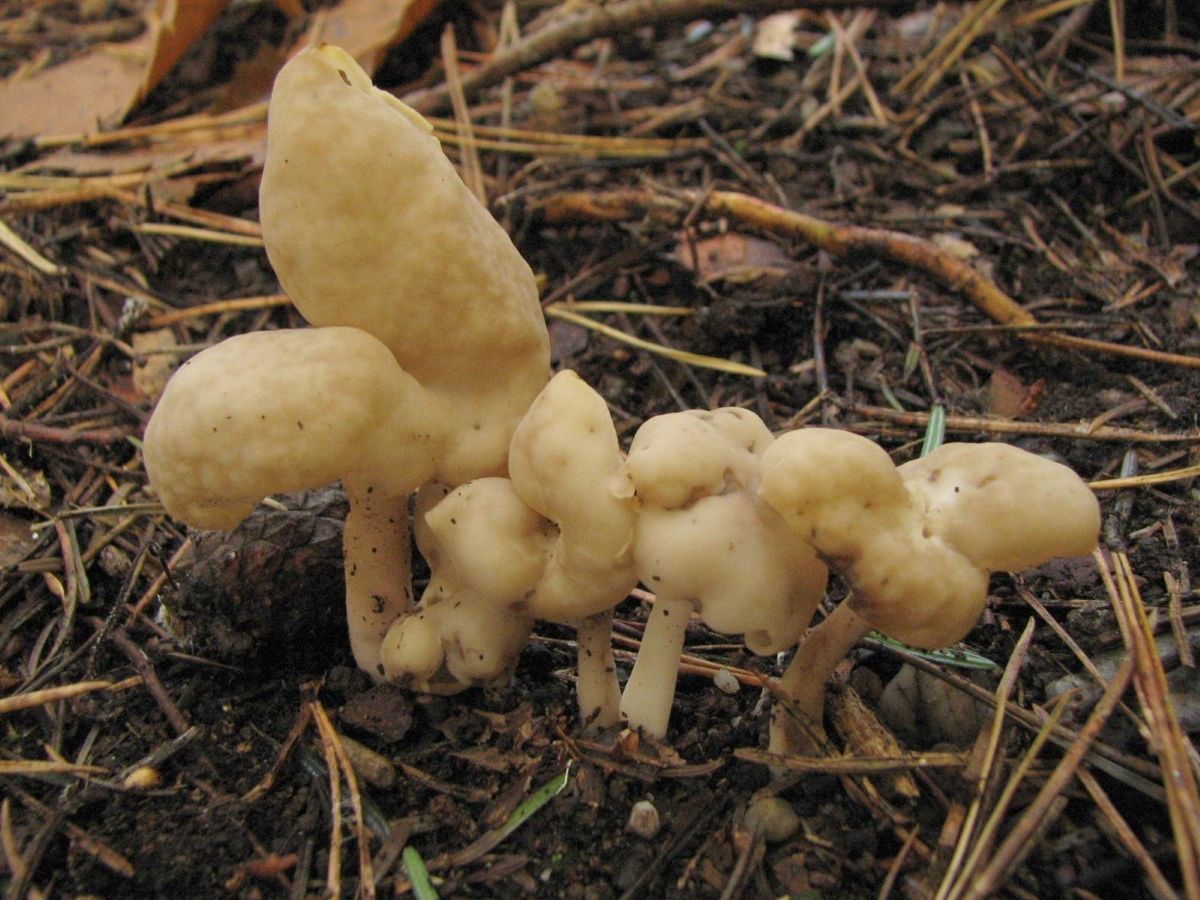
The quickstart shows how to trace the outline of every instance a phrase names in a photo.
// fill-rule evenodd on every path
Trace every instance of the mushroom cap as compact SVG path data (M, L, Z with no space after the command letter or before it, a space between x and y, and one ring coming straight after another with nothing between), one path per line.
M357 63L340 48L327 45L302 50L277 75L268 115L268 142L260 195L261 222L268 256L284 288L306 319L318 326L351 325L373 334L390 348L402 367L443 401L448 431L456 436L439 461L443 480L453 484L486 474L502 474L511 429L549 377L549 344L533 274L502 228L464 185L423 118L388 93L375 89Z
M557 536L553 526L528 506L517 493L508 479L492 477L470 481L454 490L423 515L427 532L423 551L431 567L438 572L453 571L453 581L466 583L484 600L502 609L524 603L542 576L549 546Z
M435 576L416 610L397 619L388 631L381 644L380 657L385 678L427 693L454 694L469 687L498 683L508 677L529 637L533 620L497 607L460 587L448 587Z
M856 555L859 544L864 540L864 530L894 525L893 519L908 511L908 494L892 460L885 450L865 437L837 429L813 427L799 429L780 435L763 454L760 494L782 516L795 533L815 546L825 558L834 559Z
M619 486L637 497L639 508L634 553L640 580L659 595L689 602L709 626L724 633L742 634L749 649L760 654L776 652L794 644L806 629L826 585L827 571L810 546L792 534L778 514L755 496L763 455L774 439L762 421L748 410L730 406L712 411L691 411L652 417L634 435Z
M1051 558L1088 555L1096 546L1100 525L1100 506L1094 494L1072 469L1049 459L1003 443L964 444L950 443L919 459L901 465L898 470L907 488L922 499L924 527L987 571L1019 571L1042 563Z
M229 529L245 517L261 498L276 492L313 488L341 479L366 483L391 494L408 494L432 475L442 442L421 425L432 420L424 392L379 340L355 328L326 328L247 333L221 342L192 357L173 375L147 426L144 441L144 459L150 479L169 514L197 528Z
M700 497L721 494L734 485L753 487L757 482L760 456L773 439L770 431L754 413L738 407L727 407L711 411L694 410L656 416L643 423L634 436L622 473L624 483L615 489L620 495L636 496L643 505L669 509L680 508Z
M553 539L548 524L522 501L507 479L492 477L473 480L442 496L440 487L424 487L417 497L417 535L433 574L416 610L394 621L382 639L380 655L384 677L426 692L453 693L470 686L501 681L512 670L532 628L533 618L519 609L543 572L547 547Z
M1057 556L1083 554L1095 547L1099 528L1099 507L1089 488L1070 469L1006 444L947 444L925 457L895 468L886 452L865 437L831 429L809 428L783 435L764 454L760 496L852 586L851 608L871 625L906 643L929 648L945 646L961 639L973 626L986 604L988 576L992 571L1027 568Z
M605 400L572 371L561 371L550 380L519 423L511 441L508 464L513 488L554 530L554 539L547 545L545 571L523 609L536 617L561 622L581 619L615 607L637 583L632 551L636 509L631 499L613 496L612 482L622 463L617 435Z
M749 650L760 655L779 652L795 645L808 626L826 584L827 570L810 546L796 538L774 511L744 490L700 498L684 509L643 508L638 518L636 552L639 576L645 585L662 595L687 600L709 627L724 634L741 634Z

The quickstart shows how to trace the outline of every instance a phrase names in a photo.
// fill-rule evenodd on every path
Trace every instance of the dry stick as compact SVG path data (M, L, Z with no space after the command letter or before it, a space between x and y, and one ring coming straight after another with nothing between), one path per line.
M292 305L289 296L281 293L267 295L216 301L182 309L178 309L156 315L148 319L145 324L153 328L163 327L182 321L207 315L253 310Z
M1123 551L1113 551L1107 560L1102 551L1097 550L1094 557L1107 590L1131 660L1136 664L1134 684L1148 729L1148 742L1159 759L1167 796L1167 805L1175 837L1175 845L1187 897L1200 897L1200 791L1188 752L1189 740L1180 725L1170 694L1161 660L1157 652L1152 629L1129 562Z
M1129 683L1134 669L1134 660L1131 656L1121 665L1112 681L1063 758L992 857L962 896L963 900L979 900L994 895L1015 868L1033 848L1035 835L1049 826L1063 807L1055 801L1066 801L1061 796L1078 770L1092 742L1103 728Z
M1037 326L1035 317L969 264L946 253L930 241L892 230L831 222L783 208L738 192L679 192L669 196L633 189L602 193L584 192L563 192L545 197L537 204L549 222L594 221L624 221L650 215L662 216L676 225L686 208L697 207L708 215L729 217L742 225L778 236L806 242L837 257L866 253L905 263L934 277L950 289L963 292L972 303L996 323L1013 326ZM1200 369L1200 358L1047 332L1019 332L1018 337L1029 342L1075 348Z
M143 680L147 688L166 716L172 727L180 734L188 732L190 724L159 679L153 666L141 647L121 628L117 628L109 635L109 639L124 653Z
M0 699L0 715L7 714L101 690L121 691L140 684L142 680L140 676L134 676L118 682L102 681L88 681L12 695Z
M881 8L902 5L898 0L625 0L603 5L588 5L558 16L543 29L520 40L488 62L462 78L461 87L467 98L483 89L497 85L509 76L564 54L571 49L598 38L610 37L648 26L699 19L728 19L739 15L785 11L800 8L820 9ZM433 88L411 93L401 99L420 113L431 113L443 108L449 101L448 87L443 84Z
M25 422L11 419L5 416L0 416L0 437L12 440L28 440L36 442L61 444L69 446L80 443L108 446L122 441L136 433L136 428L129 426L116 426L109 428L89 430L75 430L45 425L34 422Z

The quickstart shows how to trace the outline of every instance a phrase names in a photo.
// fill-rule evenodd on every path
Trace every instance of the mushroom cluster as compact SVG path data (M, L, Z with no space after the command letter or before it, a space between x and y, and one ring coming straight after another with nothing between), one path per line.
M1098 504L1084 483L1065 467L1006 445L951 445L897 468L884 450L865 438L832 429L806 428L775 438L759 418L739 407L651 417L637 432L624 458L605 400L570 371L549 378L548 338L532 272L498 224L464 186L421 117L372 83L343 50L326 46L303 51L282 69L272 95L260 209L267 252L284 288L313 327L242 334L198 353L172 377L145 432L144 458L152 482L168 513L198 528L231 528L265 495L342 481L350 503L344 534L347 614L354 660L371 675L446 694L506 677L538 618L577 627L581 719L602 726L621 721L665 737L687 624L694 615L718 632L738 635L758 655L800 647L781 684L819 725L827 674L870 627L922 647L943 647L967 633L985 606L989 574L1092 550L1099 530ZM611 649L611 612L639 580L657 595L638 658L621 696ZM418 605L411 599L409 503L415 492L416 542L433 573ZM831 569L848 582L852 596L806 636ZM790 752L806 743L790 720L779 715L772 722L771 749Z
M638 510L633 554L639 578L656 596L637 658L622 697L621 712L629 724L662 739L666 733L687 624L693 613L716 632L741 635L748 648L758 654L775 653L792 647L805 631L826 586L827 571L810 546L790 531L779 514L757 496L764 454L774 438L759 417L742 408L723 408L712 411L689 411L652 417L636 432L615 490L636 500Z
M314 487L341 479L351 503L344 534L347 612L353 655L359 667L381 678L380 644L389 626L411 608L409 496L426 481L455 486L473 478L505 474L509 440L517 422L549 378L548 338L532 272L497 222L463 184L422 117L377 88L343 50L329 45L304 50L281 70L272 93L260 203L266 251L286 291L314 328L259 332L231 338L194 356L172 377L146 429L144 457L149 477L169 514L197 528L230 528L271 493Z

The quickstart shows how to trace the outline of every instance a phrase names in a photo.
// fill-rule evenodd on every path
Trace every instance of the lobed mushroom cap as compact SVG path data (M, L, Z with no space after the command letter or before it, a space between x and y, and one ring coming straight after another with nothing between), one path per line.
M454 490L423 515L426 531L423 541L423 551L431 567L439 573L453 572L453 581L467 584L483 599L504 610L524 602L541 578L549 545L556 536L551 525L521 499L508 479L490 477L471 481Z
M859 545L880 526L893 526L892 520L908 510L908 493L888 453L865 437L837 429L813 427L794 430L779 436L763 454L760 495L782 516L795 533L818 548L829 559L855 556Z
M747 647L756 654L776 653L795 645L807 628L826 585L827 571L810 546L797 539L773 510L743 490L698 499L685 509L642 508L637 527L637 568L644 584L661 595L688 601L708 626L724 634L741 634Z
M961 639L975 624L986 603L988 576L992 571L1024 569L1058 556L1086 554L1095 546L1099 528L1099 506L1088 487L1068 468L1004 444L946 444L928 456L895 468L886 452L864 437L831 429L810 428L781 436L764 454L760 496L852 586L851 609L878 629L917 647L942 647Z
M741 634L753 653L777 652L795 643L806 628L826 585L827 571L810 546L792 534L777 512L755 496L763 455L774 440L763 422L749 410L733 407L707 411L691 411L657 416L645 422L634 436L622 473L623 484L640 502L634 554L641 582L660 595L689 602L709 626L724 633Z
M762 420L749 411L734 406L710 411L687 411L656 416L646 421L635 434L622 474L623 481L614 489L622 496L636 496L643 505L669 509L681 508L699 497L721 494L734 485L749 486L757 480L760 456L773 439Z
M245 517L259 500L273 493L318 487L341 478L368 484L390 494L408 494L431 476L442 442L422 424L433 420L422 388L398 364L385 346L369 334L354 328L326 328L247 333L222 341L191 358L173 375L146 428L143 454L150 479L169 514L197 528L228 529Z
M1070 467L1003 443L945 444L927 456L904 464L897 469L907 488L924 502L923 526L987 571L1020 571L1053 558L1088 555L1096 546L1100 525L1100 507L1094 494Z
M513 488L531 508L543 517L555 535L546 547L545 572L523 607L535 617L566 623L616 607L636 584L632 548L637 511L630 499L614 496L611 483L622 463L617 435L605 400L572 371L561 371L550 380L519 423L511 441L508 465Z

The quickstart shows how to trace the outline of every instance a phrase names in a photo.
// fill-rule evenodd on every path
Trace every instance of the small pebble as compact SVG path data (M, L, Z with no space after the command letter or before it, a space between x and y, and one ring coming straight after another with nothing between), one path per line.
M755 800L750 804L745 815L745 827L752 831L760 827L764 837L769 843L777 843L787 840L799 831L800 821L790 803L776 795Z
M656 836L660 829L661 825L659 814L654 804L647 800L640 800L633 805L628 822L626 826L626 831L648 840Z
M736 677L726 668L722 667L714 674L713 679L714 685L722 692L728 694L736 694L739 690L740 685Z
M140 766L128 774L123 781L123 787L128 790L135 791L145 791L154 789L162 784L162 776L158 770L150 766Z

